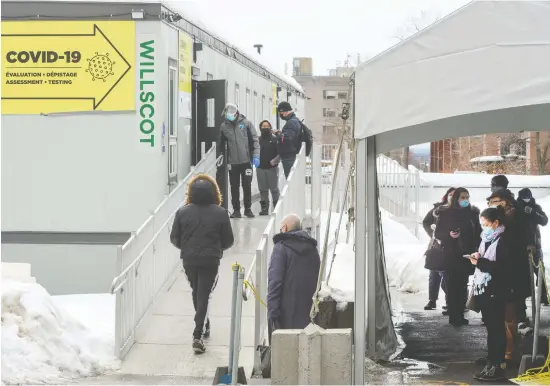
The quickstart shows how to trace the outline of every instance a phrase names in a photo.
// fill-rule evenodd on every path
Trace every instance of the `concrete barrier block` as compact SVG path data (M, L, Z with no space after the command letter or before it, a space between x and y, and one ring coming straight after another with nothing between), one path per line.
M342 329L326 330L316 325L309 325L303 330L278 330L273 333L272 340L272 359L271 384L306 385L331 384L336 385L352 384L352 329Z
M302 330L277 330L273 332L271 344L272 345L271 366L271 384L276 385L298 385L298 367L299 335Z
M322 337L322 357L321 378L323 384L334 385L351 385L352 383L352 329L340 329L324 330Z

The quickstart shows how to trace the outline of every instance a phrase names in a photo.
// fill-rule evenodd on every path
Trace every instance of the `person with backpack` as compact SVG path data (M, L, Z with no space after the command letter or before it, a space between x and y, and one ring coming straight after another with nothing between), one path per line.
M276 137L277 135L279 153L286 178L287 178L296 159L296 157L300 150L302 142L306 142L306 154L307 152L308 142L311 151L311 134L307 128L296 116L289 102L283 101L278 106L279 117L286 122L281 131L276 132Z
M249 218L255 217L251 209L252 202L251 198L251 185L253 177L253 172L252 165L257 168L260 166L260 153L258 137L255 129L251 122L243 115L239 112L237 106L228 102L224 111L225 119L221 126L217 149L220 154L225 143L227 143L227 158L226 162L228 166L233 212L230 218L241 218L240 201L240 188L242 184L244 203L244 215Z

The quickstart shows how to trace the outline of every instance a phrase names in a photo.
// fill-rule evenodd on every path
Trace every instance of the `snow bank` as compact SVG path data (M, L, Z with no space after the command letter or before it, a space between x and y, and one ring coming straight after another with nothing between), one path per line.
M450 186L472 188L478 187L489 189L491 180L494 175L489 174L467 173L469 174L455 173L427 173L421 172L421 179L432 186L442 186L446 187ZM550 175L536 176L514 175L507 175L510 189L527 187L532 188L540 187L545 188L550 187Z
M35 283L26 283L4 279L1 286L2 290L2 382L24 384L51 383L60 383L74 378L98 375L117 368L119 364L113 355L113 336L106 336L91 330L57 304L43 287Z

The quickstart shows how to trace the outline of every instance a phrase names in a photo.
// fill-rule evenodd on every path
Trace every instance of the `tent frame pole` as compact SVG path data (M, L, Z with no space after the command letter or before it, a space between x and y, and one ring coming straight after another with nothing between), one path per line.
M355 206L356 210L355 233L355 288L354 311L354 351L353 372L355 385L365 385L365 361L366 339L366 263L367 248L366 231L367 220L366 216L367 194L367 168L358 167L356 171L356 183ZM367 162L367 139L361 139L356 142L356 166L365 165Z
M377 154L376 147L376 136L371 136L366 139L367 144L366 171L367 169L366 186L366 210L367 232L367 252L366 256L367 264L367 289L367 353L370 358L376 358L376 286L377 266L381 260L379 232L380 228L379 220L377 166L376 163Z

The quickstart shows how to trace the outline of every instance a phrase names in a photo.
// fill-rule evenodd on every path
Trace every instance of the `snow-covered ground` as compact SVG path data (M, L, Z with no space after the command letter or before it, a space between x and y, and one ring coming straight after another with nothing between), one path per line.
M429 240L428 236L422 231L419 238L415 237L405 226L392 219L391 215L382 209L382 221L386 266L390 285L403 292L427 292L428 286L428 271L424 269L424 259L423 255L427 247ZM327 286L325 282L321 295L331 295L337 302L343 302L354 299L354 255L353 246L345 243L345 239L340 238L336 249L337 253ZM545 266L550 268L550 225L541 228L542 241ZM542 206L546 213L550 215L550 195L536 201ZM486 208L486 202L473 202L477 207ZM546 276L550 281L550 275L547 270Z
M2 384L12 384L67 383L69 379L97 375L116 370L120 364L113 355L114 349L114 298L110 295L75 295L52 297L41 285L34 283L25 283L4 278L1 285L2 293Z

